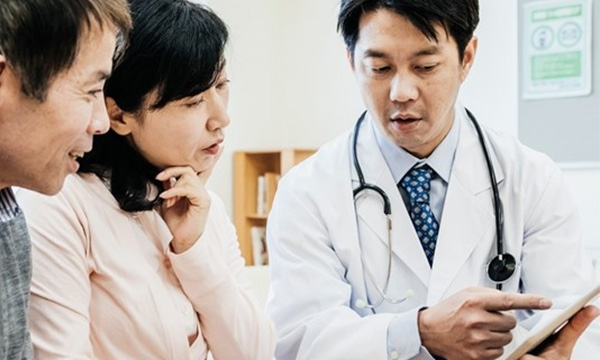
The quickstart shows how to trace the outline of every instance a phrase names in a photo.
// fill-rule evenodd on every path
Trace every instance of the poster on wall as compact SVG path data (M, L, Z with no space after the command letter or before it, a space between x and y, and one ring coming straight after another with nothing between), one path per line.
M592 87L592 0L553 0L527 3L524 7L523 26L523 47L521 55L523 74L522 95L524 99L536 99L583 96L591 94Z

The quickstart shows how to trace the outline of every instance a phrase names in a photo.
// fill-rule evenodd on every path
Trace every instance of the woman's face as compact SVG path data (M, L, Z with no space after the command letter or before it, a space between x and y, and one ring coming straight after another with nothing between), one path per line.
M150 94L144 104L144 110L138 114L124 114L121 121L117 121L111 116L111 126L119 135L126 135L140 153L152 164L160 169L177 166L191 166L196 173L200 173L212 167L218 158L224 137L224 129L229 123L229 117L227 111L229 92L227 75L224 69L216 82L211 88L195 96L170 102L162 108L155 110L149 108L156 100L156 91Z

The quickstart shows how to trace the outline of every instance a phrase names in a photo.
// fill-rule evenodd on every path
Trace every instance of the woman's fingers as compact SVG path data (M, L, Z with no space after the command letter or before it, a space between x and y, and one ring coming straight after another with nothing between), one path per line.
M178 179L185 175L195 175L194 171L191 167L187 166L182 166L180 167L173 167L167 168L160 172L156 177L157 180L162 181L172 181L171 178Z

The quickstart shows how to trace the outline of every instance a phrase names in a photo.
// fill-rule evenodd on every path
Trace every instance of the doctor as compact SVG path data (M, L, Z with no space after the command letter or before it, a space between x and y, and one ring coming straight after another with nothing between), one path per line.
M582 255L575 205L567 193L558 167L547 157L524 146L511 137L488 129L479 129L474 116L456 102L457 94L475 59L478 39L472 36L479 21L477 0L448 1L398 0L342 0L338 26L346 42L349 59L367 109L354 128L321 148L317 154L289 172L281 181L268 222L272 285L268 309L276 324L279 340L276 352L277 359L496 359L513 338L511 330L533 310L548 308L550 298L583 293L596 283L591 266ZM581 311L538 356L528 355L523 359L569 359L576 340L599 312L592 305ZM587 331L573 357L595 359L600 352L599 332Z

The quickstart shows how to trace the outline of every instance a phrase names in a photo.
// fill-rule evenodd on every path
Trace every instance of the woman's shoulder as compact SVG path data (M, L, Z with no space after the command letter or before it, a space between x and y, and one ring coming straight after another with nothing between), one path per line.
M90 174L74 174L67 177L60 192L55 195L46 195L25 189L19 189L15 192L19 206L24 210L27 220L33 220L39 217L54 217L59 215L62 217L74 217L81 218L101 207L117 207L118 205L102 181L97 176Z

